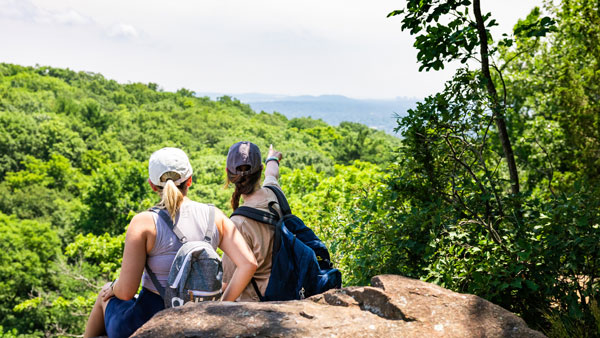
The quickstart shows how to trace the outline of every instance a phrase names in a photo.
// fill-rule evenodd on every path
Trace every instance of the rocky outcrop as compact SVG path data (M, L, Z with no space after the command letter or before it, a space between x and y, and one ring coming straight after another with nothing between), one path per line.
M540 332L529 329L521 318L500 307L474 295L456 293L432 284L417 280L394 275L381 275L373 278L370 287L352 287L334 290L300 301L256 303L212 302L188 304L182 307L165 310L159 313L135 333L133 337L280 337L471 337L545 337Z

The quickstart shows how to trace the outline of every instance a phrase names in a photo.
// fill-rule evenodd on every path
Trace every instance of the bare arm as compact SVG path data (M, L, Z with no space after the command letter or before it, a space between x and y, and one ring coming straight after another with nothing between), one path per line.
M233 222L218 209L216 211L215 220L221 235L221 242L219 246L233 262L237 267L230 281L226 286L222 299L225 301L235 301L247 286L254 274L257 268L256 258L249 248L241 233L237 230Z
M135 216L131 221L126 234L121 271L118 279L114 284L111 291L106 295L105 299L115 296L120 299L124 300L128 300L132 299L138 290L145 265L148 247L150 250L154 243L156 232L153 219L150 213L143 212Z
M279 175L279 165L277 161L270 161L266 164L265 175L266 176L272 176L278 179ZM271 143L269 150L267 157L267 158L272 157L277 157L281 162L282 157L282 153L278 151L275 150Z

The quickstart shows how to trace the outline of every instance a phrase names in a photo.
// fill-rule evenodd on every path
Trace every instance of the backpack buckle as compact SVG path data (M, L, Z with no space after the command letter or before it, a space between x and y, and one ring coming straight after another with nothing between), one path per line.
M220 291L210 292L206 292L195 290L188 290L189 300L196 303L200 302L209 301L215 301L219 300L222 294L223 293L219 290Z
M170 305L173 307L177 307L182 306L185 302L184 300L178 297L173 297L171 300L172 304Z

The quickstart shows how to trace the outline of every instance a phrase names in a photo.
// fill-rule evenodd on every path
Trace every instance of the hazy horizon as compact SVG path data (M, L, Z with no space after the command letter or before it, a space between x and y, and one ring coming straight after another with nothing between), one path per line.
M410 100L421 100L425 97L411 97L407 96L385 97L380 98L364 97L355 97L339 94L331 93L317 94L313 95L309 94L280 94L256 92L233 93L223 92L194 92L198 97L205 96L215 99L224 95L242 100L240 97L247 99L254 96L256 100L260 97L266 97L273 100L278 99L301 98L341 97L352 100L365 101L387 101ZM193 91L193 89L187 88L188 89Z

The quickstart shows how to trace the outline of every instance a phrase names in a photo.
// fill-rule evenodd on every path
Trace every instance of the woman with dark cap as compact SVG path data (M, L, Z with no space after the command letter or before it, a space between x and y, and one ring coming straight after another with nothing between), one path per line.
M145 266L149 267L162 287L166 286L171 264L178 250L182 245L175 234L163 219L153 212L145 211L134 216L129 225L126 235L120 275L115 282L104 285L92 310L85 329L84 337L92 337L107 334L110 338L127 337L132 334L156 313L164 308L164 304L156 286L145 270ZM180 148L163 148L153 153L149 161L149 185L162 197L158 207L166 209L172 219L176 220L177 228L189 241L202 240L208 234L212 234L210 242L214 249L221 248L235 264L237 268L222 296L222 300L232 301L238 298L251 279L257 267L256 260L233 223L217 208L190 200L186 195L192 182L192 168L187 156ZM141 281L143 290L134 298ZM214 223L210 221L213 215Z
M269 212L269 202L278 202L274 192L264 186L274 186L281 190L278 182L279 170L279 163L282 158L282 154L274 149L271 145L263 168L260 151L257 145L250 142L238 142L230 147L227 158L226 170L228 184L234 184L235 188L231 200L231 206L233 210L239 208L240 196L244 200L243 206L251 207ZM233 222L246 241L255 256L258 266L253 278L261 294L265 293L271 272L274 231L271 225L256 221L239 215L230 217ZM239 268L228 255L223 254L223 282L227 283L232 281ZM237 300L242 301L259 301L259 297L252 284L248 284ZM259 181L264 167L265 178L261 186ZM278 205L274 204L274 209L281 215Z

